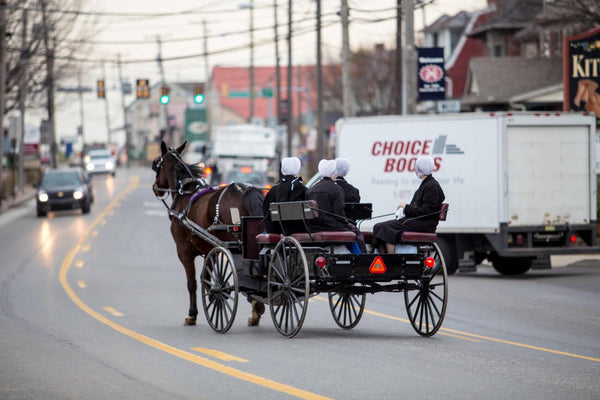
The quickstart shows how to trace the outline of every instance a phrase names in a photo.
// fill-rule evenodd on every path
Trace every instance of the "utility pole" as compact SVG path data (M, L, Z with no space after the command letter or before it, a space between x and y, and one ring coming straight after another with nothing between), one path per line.
M6 38L6 10L7 4L6 0L0 0L0 207L4 196L4 188L2 176L3 176L4 148L4 113L5 91L5 75L6 53L6 48L5 44Z
M79 103L80 121L80 125L82 141L85 146L85 137L84 120L85 122L84 115L83 89L81 91L82 86L81 79L81 71L78 71L77 75L78 77L78 95Z
M166 85L165 75L162 60L162 45L160 36L157 36L158 53L157 60L161 77L161 85ZM165 104L161 109L164 114L165 129L165 133L168 138L166 143L169 143L169 141L173 142L173 138L171 138L169 126L168 105L169 104Z
M203 30L203 43L205 78L205 83L204 87L205 93L205 98L206 112L205 116L207 125L207 140L210 141L211 137L212 125L211 121L212 115L212 108L211 104L213 99L209 92L209 88L210 72L208 58L208 32L206 20L205 18L202 22Z
M414 25L413 21L414 13L414 8L413 1L403 1L403 13L405 17L405 36L402 59L402 97L403 101L402 106L402 114L406 115L414 112L414 83L415 77L413 67L414 61Z
M254 90L255 81L254 72L254 5L253 0L250 0L250 95L250 110L249 121L251 124L254 117L254 99L255 95Z
M319 160L327 157L328 150L327 147L327 135L325 134L324 123L323 96L323 82L322 59L321 15L321 0L316 0L316 63L317 109L317 122L316 126L317 132L316 157L315 164Z
M350 59L349 36L349 9L347 0L342 0L341 10L342 28L342 73L343 95L343 111L344 117L350 117L354 115L354 110L352 88L352 83L350 69Z
M129 127L128 124L127 112L125 104L123 82L120 53L117 61L119 81L121 92L121 104L123 112L123 121L125 133L125 146L127 158L126 164L129 169L131 165L129 156L130 154L131 140Z
M105 64L106 63L102 62L102 79L104 83L105 92L104 95L105 116L107 132L107 143L112 143L112 137L110 125L110 120L109 109L107 92L106 87L107 87L106 82L106 77Z
M54 52L55 42L51 48L49 37L49 25L47 19L47 14L46 10L47 4L47 0L41 0L42 8L42 20L44 41L44 45L46 53L46 69L47 104L48 122L48 128L50 132L50 145L51 163L53 168L58 168L58 151L56 141L55 107L54 96L54 77L53 73L54 69Z
M287 84L287 152L287 156L290 157L292 153L293 114L292 89L293 84L292 83L292 0L288 0L288 33L287 37L288 55Z
M28 61L27 38L27 19L28 15L26 7L23 11L22 49L21 52L21 71L19 92L20 114L21 130L20 134L19 151L18 176L18 189L21 194L24 192L24 148L25 126L25 103Z
M402 60L402 0L397 0L396 5L396 35L395 64L396 101L396 114L401 114L403 101L402 90L403 63Z
M281 123L281 93L280 70L280 62L278 40L279 42L278 29L278 19L277 0L273 0L274 16L274 37L275 47L276 69L276 119L276 127Z

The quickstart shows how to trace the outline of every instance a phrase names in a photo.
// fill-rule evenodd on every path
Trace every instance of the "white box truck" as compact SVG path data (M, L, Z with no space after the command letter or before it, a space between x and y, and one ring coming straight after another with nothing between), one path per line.
M240 166L251 167L256 171L262 173L266 172L270 163L276 156L277 132L271 128L247 124L238 124L222 126L215 130L212 141L212 154L216 161L219 171L224 174L233 169Z
M520 274L530 269L533 263L550 265L550 254L594 253L600 251L596 244L596 204L595 145L596 121L593 115L565 113L463 113L459 114L343 118L336 123L337 138L336 155L351 160L352 168L346 179L360 190L362 202L372 203L374 219L364 222L360 228L367 231L376 223L389 219L401 201L409 202L420 182L415 176L414 165L417 158L423 155L431 156L435 162L434 176L442 186L450 207L447 220L437 225L438 241L450 272L472 269L487 258L498 272L505 274Z

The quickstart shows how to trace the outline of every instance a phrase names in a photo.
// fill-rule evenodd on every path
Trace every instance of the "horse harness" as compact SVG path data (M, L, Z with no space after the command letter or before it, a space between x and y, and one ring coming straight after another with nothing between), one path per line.
M199 198L206 194L218 190L214 187L211 187L204 178L197 178L182 159L174 148L169 148L167 153L174 157L177 162L183 166L189 177L179 180L175 175L175 180L178 186L177 189L165 188L161 188L157 187L158 190L169 193L175 193L171 206L168 206L163 198L160 199L168 210L169 215L169 219L175 218L183 223L183 218L187 218L192 205ZM225 193L232 187L243 193L246 189L237 183L233 183L225 188L220 194L215 207L215 215L212 225L206 229L207 232L216 231L226 231L228 226L220 220L220 205ZM184 211L178 212L172 208L180 195L192 195ZM152 168L156 173L157 179L164 161L164 154L153 161ZM184 187L191 183L195 183L193 190L184 190Z

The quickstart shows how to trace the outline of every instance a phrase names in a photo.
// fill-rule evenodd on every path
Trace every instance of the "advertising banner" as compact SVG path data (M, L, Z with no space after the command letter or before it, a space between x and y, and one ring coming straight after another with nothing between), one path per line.
M564 90L564 98L563 107L564 111L586 111L594 113L598 117L600 117L600 90L598 90L600 85L600 28L599 28L577 35L565 38L563 49L564 74L563 78Z
M418 83L418 101L437 100L445 100L445 72L444 49L440 47L433 47L429 48L417 48L417 61Z

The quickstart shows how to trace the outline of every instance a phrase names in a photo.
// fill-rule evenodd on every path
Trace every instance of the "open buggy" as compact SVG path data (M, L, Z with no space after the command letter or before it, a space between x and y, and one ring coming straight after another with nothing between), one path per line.
M327 292L331 314L336 323L343 329L352 329L359 323L365 308L366 294L381 292L402 292L411 326L422 336L432 336L439 330L445 315L448 291L446 267L434 233L402 232L402 243L395 254L360 253L356 248L357 232L347 231L284 234L262 233L262 217L243 217L228 230L239 233L239 240L232 242L218 242L205 258L200 277L202 305L208 322L214 331L225 333L230 329L236 315L239 293L268 305L273 323L282 336L293 337L299 332L305 319L310 297ZM270 209L272 220L279 221L284 229L287 221L306 221L318 215L318 206L309 200L300 202L272 203ZM372 217L370 204L346 204L347 216L355 221ZM441 221L445 219L448 204L444 204L439 214ZM370 232L363 232L368 242Z

